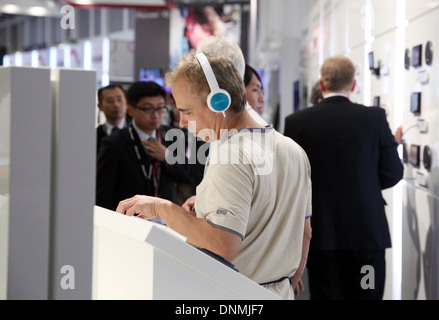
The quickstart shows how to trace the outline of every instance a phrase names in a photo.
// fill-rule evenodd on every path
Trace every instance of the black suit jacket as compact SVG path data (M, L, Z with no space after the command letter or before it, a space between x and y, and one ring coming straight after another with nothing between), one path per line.
M285 135L296 141L307 153L311 166L312 188L312 221L313 235L310 250L342 250L365 249L382 249L392 246L385 211L385 202L380 191L393 186L401 180L403 173L403 167L397 152L397 146L386 119L385 111L380 108L370 108L350 102L347 98L337 96L325 99L318 105L298 112L287 117L285 123Z
M141 163L138 158L134 146L137 145L144 160L145 167L149 168L147 163L150 158L146 153L138 135L134 129L129 124L129 126L103 139L97 160L96 193L96 205L112 210L116 209L119 202L136 195L145 195L154 196L154 187L151 179L147 180L142 170ZM160 167L158 179L158 197L176 202L176 182L181 181L188 182L187 161L183 164L175 164L171 165L165 162L160 162ZM160 127L162 138L162 143L167 147L176 141L166 141L165 136L169 127ZM134 143L130 136L130 126L134 136ZM184 133L183 136L183 141L179 141L184 144Z
M97 127L96 130L97 144L96 142L97 150L97 155L99 152L100 148L102 139L108 136L107 132L105 130L105 126L102 124ZM125 119L126 120L125 124L125 128L131 121L131 117L130 117L127 115Z
M97 153L99 153L101 143L102 139L108 136L105 130L105 126L104 125L100 125L96 128L97 144L96 142L97 149Z

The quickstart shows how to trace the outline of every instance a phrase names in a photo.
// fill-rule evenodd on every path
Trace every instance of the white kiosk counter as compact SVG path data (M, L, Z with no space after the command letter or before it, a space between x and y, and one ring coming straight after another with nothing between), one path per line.
M235 270L187 243L185 238L168 227L138 218L125 216L95 205L94 216L93 290L92 299L112 299L207 300L227 300L244 299L271 300L280 298Z

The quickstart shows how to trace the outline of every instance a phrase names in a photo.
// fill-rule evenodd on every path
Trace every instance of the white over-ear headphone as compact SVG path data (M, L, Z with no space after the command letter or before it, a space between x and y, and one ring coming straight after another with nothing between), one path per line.
M231 98L229 93L225 90L220 88L210 64L207 58L204 53L198 53L196 56L202 68L208 82L210 88L210 92L207 98L207 105L209 109L215 112L221 112L225 116L225 112L230 106L231 102Z

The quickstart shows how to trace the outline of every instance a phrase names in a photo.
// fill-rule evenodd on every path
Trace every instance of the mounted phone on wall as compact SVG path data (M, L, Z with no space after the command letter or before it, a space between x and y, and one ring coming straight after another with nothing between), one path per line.
M433 45L431 41L428 41L426 45L425 54L425 60L427 65L431 66L433 61Z
M405 51L404 62L404 66L406 70L409 70L410 68L411 62L410 49L407 48Z
M381 101L380 96L375 96L373 99L373 106L376 107L381 107Z
M410 110L413 114L418 115L422 114L421 113L421 92L416 92L411 94L411 105Z
M422 44L421 44L412 48L412 66L416 68L417 67L421 67L422 65Z
M372 72L372 74L377 76L378 77L379 77L381 72L380 73L381 65L380 61L378 61L378 67L375 68L374 57L374 53L372 52L370 52L368 56L369 58L369 68Z
M430 147L429 146L425 146L423 152L423 160L424 168L429 171L430 171L432 164L432 152Z

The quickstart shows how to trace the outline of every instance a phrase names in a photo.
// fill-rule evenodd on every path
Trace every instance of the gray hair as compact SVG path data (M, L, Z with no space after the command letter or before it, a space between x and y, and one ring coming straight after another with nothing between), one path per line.
M241 49L234 41L227 37L223 36L218 37L212 36L203 41L197 48L197 53L203 52L204 53L212 53L226 56L233 62L240 75L242 79L244 79L245 69L246 62L243 53Z
M230 94L231 100L230 110L234 113L242 112L245 108L245 90L244 83L237 70L234 64L230 59L223 55L210 52L204 53L208 59L220 88L225 90ZM165 76L166 87L172 88L174 84L178 79L183 78L187 80L191 87L191 90L195 97L205 102L210 91L210 88L203 70L195 55L195 51L191 51L184 54L180 60L178 66L172 71L167 73Z

